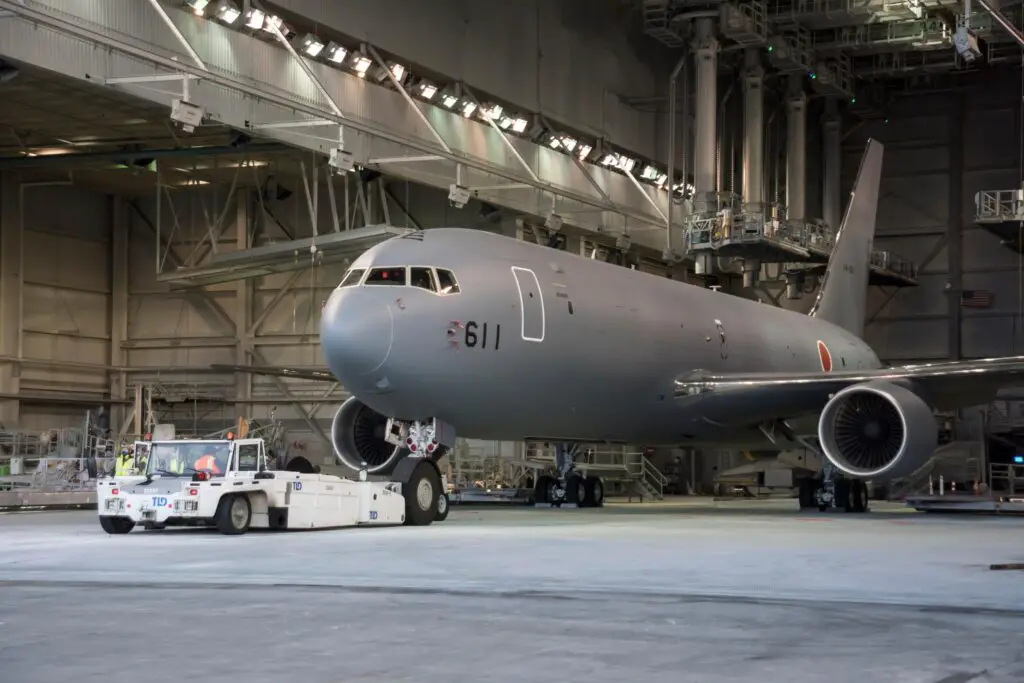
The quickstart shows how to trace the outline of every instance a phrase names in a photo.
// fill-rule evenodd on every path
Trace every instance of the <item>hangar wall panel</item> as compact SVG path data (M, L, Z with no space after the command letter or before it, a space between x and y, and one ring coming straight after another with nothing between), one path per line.
M20 391L32 394L48 393L102 396L109 388L104 368L110 361L110 253L111 199L105 195L64 184L35 185L29 183L21 185L23 238L22 343L23 357L43 361L65 361L98 366L99 370L81 370L32 364L24 366L21 372ZM85 409L32 404L23 404L21 411L21 427L31 429L81 425Z
M528 111L538 111L553 119L611 141L637 153L662 160L661 147L654 138L655 116L624 105L619 96L654 95L658 81L652 68L637 57L623 29L607 11L583 0L531 0L527 2L499 3L488 0L392 0L383 3L355 2L340 3L329 0L280 0L279 5L327 27L368 42L385 51L480 90Z
M871 293L866 336L882 358L893 360L942 359L959 355L966 358L1022 353L1024 336L1019 317L1020 257L999 244L999 240L973 224L975 193L982 190L1005 189L1019 186L1021 161L1019 83L1007 82L1004 87L940 93L897 99L887 112L887 119L865 124L848 138L844 151L844 184L849 189L867 136L881 140L886 146L876 234L876 248L887 249L918 264L920 287ZM987 290L995 295L991 308L967 308L959 306L960 290Z

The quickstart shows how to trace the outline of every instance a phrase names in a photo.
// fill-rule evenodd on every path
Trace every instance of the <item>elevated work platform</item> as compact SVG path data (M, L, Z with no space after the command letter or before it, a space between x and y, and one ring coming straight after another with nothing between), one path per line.
M214 255L204 265L174 269L158 274L157 280L182 288L210 285L308 268L314 256L311 247L316 246L316 263L320 265L338 262L356 257L369 248L388 239L415 231L384 225L373 225L349 230Z
M1011 190L985 190L975 194L975 223L1000 238L1006 247L1018 252L1024 252L1024 246L1021 239L1022 224L1024 226L1024 189L1015 189Z
M780 207L769 205L766 210L743 210L731 195L721 194L716 207L705 207L713 210L691 213L686 219L686 249L695 256L709 255L758 261L762 263L784 263L804 266L808 273L823 272L834 247L834 231L822 221L784 220ZM917 285L916 270L913 264L887 251L875 250L872 255L870 281L871 285L903 287Z
M908 506L920 511L940 513L1007 514L1024 514L1024 464L993 463L989 467L989 480L987 484L981 484L977 492L958 493L952 490L951 484L943 481L936 487L934 480L927 494L908 496L906 500Z

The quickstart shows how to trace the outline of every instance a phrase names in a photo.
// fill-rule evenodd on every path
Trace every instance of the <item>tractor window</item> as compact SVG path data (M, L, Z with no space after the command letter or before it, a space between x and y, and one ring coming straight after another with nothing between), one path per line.
M403 286L407 284L406 279L406 267L391 267L389 268L375 268L371 270L364 284L367 285L394 285Z
M237 470L241 472L251 472L258 471L259 467L259 448L258 444L246 444L237 446Z
M339 286L340 287L351 287L357 285L360 281L366 269L352 269L346 274Z
M455 294L460 292L459 286L452 271L443 269L436 269L437 275L440 294Z
M410 285L414 287L421 288L430 291L436 291L431 269L426 267L412 267L410 270Z

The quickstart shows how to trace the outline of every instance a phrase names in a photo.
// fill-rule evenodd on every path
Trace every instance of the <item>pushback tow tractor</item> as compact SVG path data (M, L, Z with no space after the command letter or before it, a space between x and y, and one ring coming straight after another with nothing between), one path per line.
M264 439L189 440L152 441L145 470L137 475L101 479L97 484L99 524L109 534L126 534L139 525L146 529L161 529L171 526L208 526L230 535L243 534L250 529L313 529L379 525L404 525L423 526L446 519L448 510L442 476L431 459L407 459L392 474L392 481L381 482L369 481L363 469L356 480L323 474L308 474L268 469Z

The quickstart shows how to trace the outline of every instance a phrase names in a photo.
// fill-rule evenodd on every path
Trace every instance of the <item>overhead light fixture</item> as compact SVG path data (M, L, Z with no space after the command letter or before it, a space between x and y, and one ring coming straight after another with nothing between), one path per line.
M348 54L347 49L333 41L328 44L325 56L328 61L335 64L342 64L345 60Z
M636 160L625 156L626 155L618 155L619 157L617 162L616 167L625 172L631 172L637 163Z
M572 153L576 148L579 142L574 138L565 134L557 134L552 136L548 142L549 147L556 150Z
M402 84L407 74L407 70L405 66L396 62L389 62L387 70L383 69L378 69L376 75L376 80L382 83L388 80L388 72L400 84Z
M461 109L462 115L467 118L471 116L477 108L477 104L471 101L467 101L462 104Z
M230 25L234 23L241 15L241 11L235 3L230 0L223 0L218 4L217 17L223 22Z
M314 58L321 54L325 47L325 43L312 34L306 34L301 42L301 50L307 55Z
M497 104L485 104L480 111L480 116L486 120L489 119L499 123L502 116L503 110L502 106Z
M589 157L593 150L593 146L585 143L582 143L577 151L577 157L581 160L585 160Z
M352 56L352 68L360 78L365 78L366 73L372 64L372 60L368 57L360 53L354 53Z
M267 32L273 33L275 28L281 29L283 26L283 19L277 15L268 15L262 27Z
M185 4L192 9L195 14L203 17L206 6L209 4L210 0L186 0Z
M421 81L415 85L414 91L418 96L430 102L438 93L438 89L436 85L427 81Z
M456 95L452 94L444 94L441 100L441 103L444 108L450 109L454 109L459 102L461 98Z
M529 124L528 120L522 117L505 115L500 118L499 127L503 130L510 130L517 134L522 134L527 128Z
M257 30L261 29L264 25L266 17L263 11L256 9L250 9L245 16L245 26L250 29Z
M668 177L667 173L661 173L654 182L662 190L666 189Z
M660 175L660 171L652 165L646 165L641 172L641 178L648 181L656 181Z

